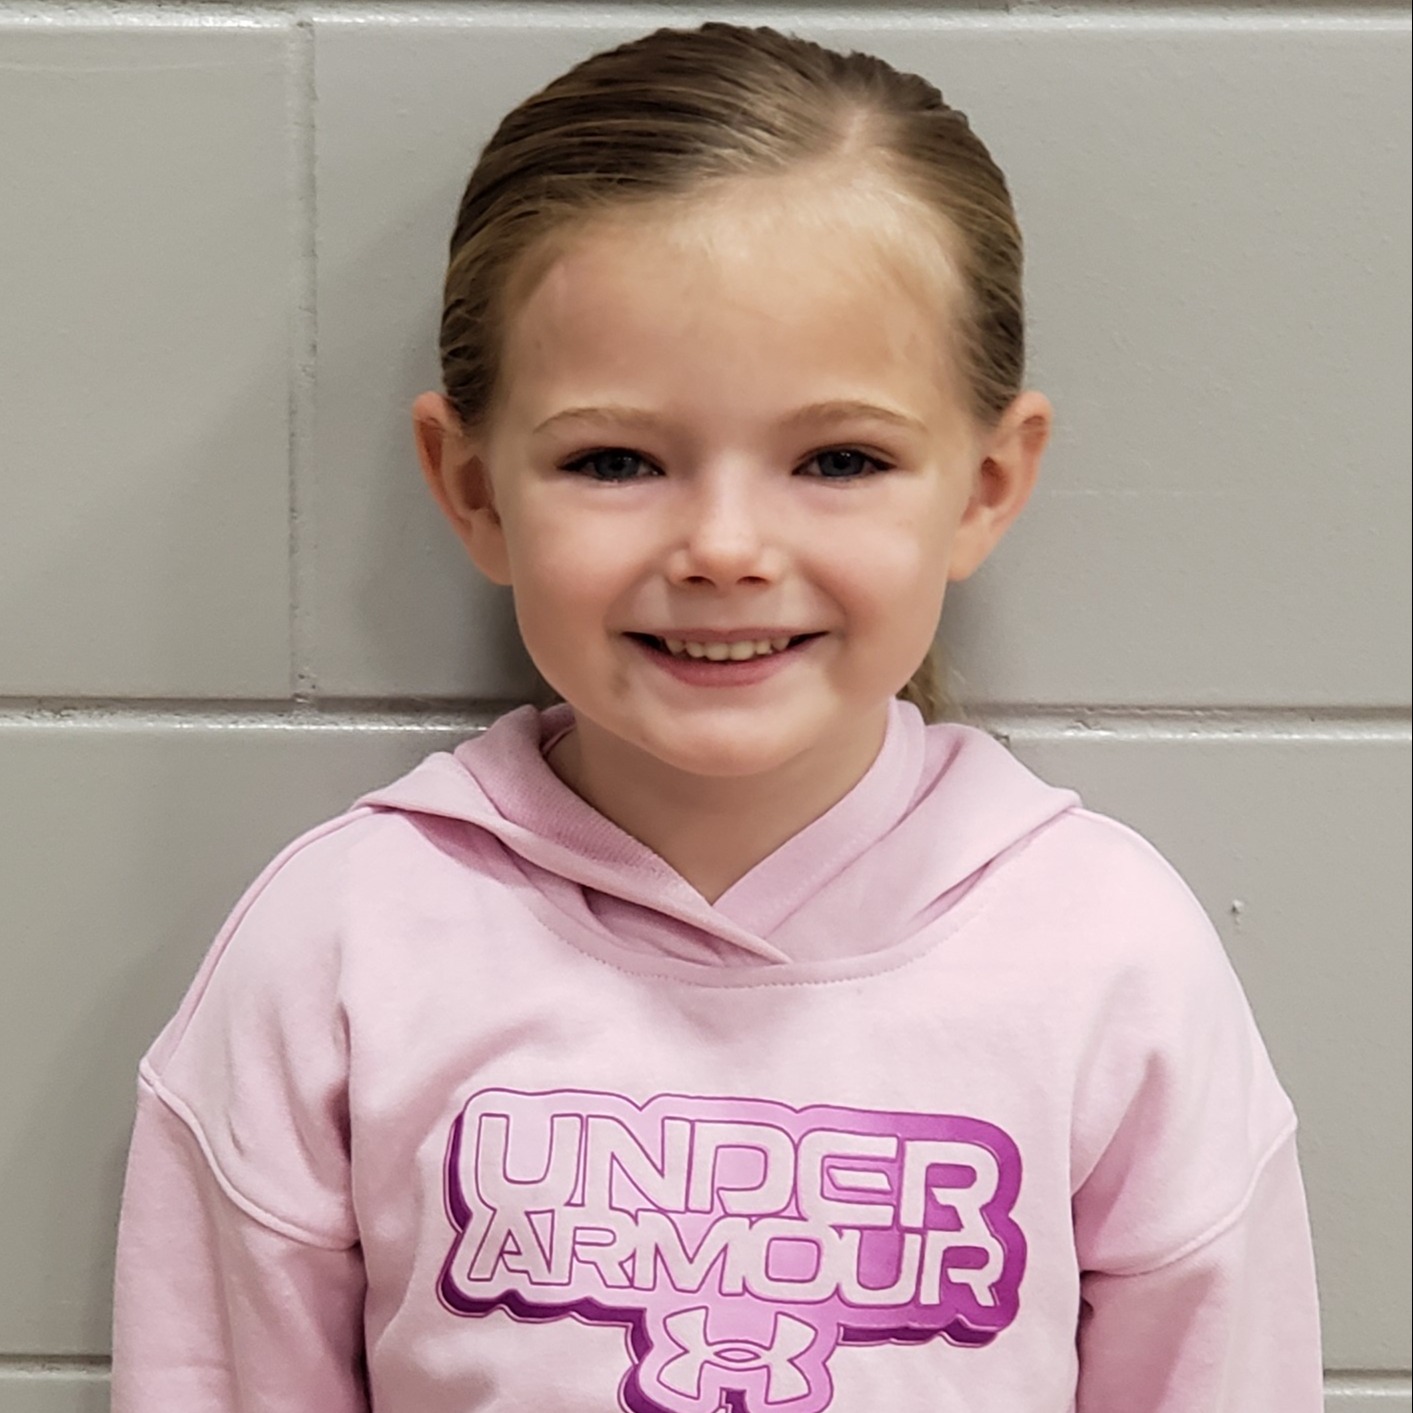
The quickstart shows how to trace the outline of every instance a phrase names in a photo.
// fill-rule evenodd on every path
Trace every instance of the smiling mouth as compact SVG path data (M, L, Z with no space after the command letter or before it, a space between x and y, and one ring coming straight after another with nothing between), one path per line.
M641 633L628 633L627 636L654 650L673 657L716 662L739 662L777 654L823 635L818 632L754 640L701 642L688 639L667 638Z

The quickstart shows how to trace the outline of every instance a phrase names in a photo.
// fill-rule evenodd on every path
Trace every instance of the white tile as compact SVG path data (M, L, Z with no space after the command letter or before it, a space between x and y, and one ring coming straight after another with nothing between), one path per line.
M59 1370L39 1372L0 1369L0 1413L109 1413L109 1389L106 1375L94 1372Z
M135 1089L137 1061L178 1002L225 914L267 860L302 829L338 812L363 791L394 778L428 752L460 737L419 733L168 726L0 728L0 801L25 801L23 818L0 817L0 1221L0 1353L75 1355L107 1349L113 1236ZM0 1413L9 1413L6 1385L0 1384Z
M928 75L971 116L1011 176L1029 239L1035 380L1057 399L1061 426L1042 490L998 560L948 606L956 657L972 701L1236 704L1398 703L1408 701L1408 50L1406 21L1392 15L1361 20L1268 12L1246 24L1216 12L1138 16L1111 11L1085 21L914 13L871 29L818 13L797 28L842 46L863 46ZM632 32L592 19L545 28L388 15L316 21L320 270L317 463L309 497L309 672L326 694L519 694L527 684L504 600L482 590L419 485L406 420L411 397L437 382L435 343L445 239L474 156L504 112L571 62Z
M1409 277L1408 24L1393 17L1366 25L1275 14L1247 25L1217 14L1149 22L1114 20L994 40L954 65L945 36L926 46L888 42L896 59L914 58L970 112L1010 175L1028 240L1033 382L1049 390L1059 409L1059 432L1036 499L994 561L955 606L956 656L978 700L1226 704L1407 703L1409 687Z
M0 186L6 201L0 228L0 666L0 695L277 696L288 691L288 444L291 199L287 120L287 29L273 25L176 27L132 21L119 30L15 24L0 19Z
M1099 733L1068 737L1029 732L1015 737L1017 753L1049 780L1078 787L1087 804L1137 827L1173 861L1212 916L1243 979L1276 1066L1301 1115L1301 1144L1319 1260L1327 1366L1350 1369L1407 1369L1410 1360L1409 1219L1409 795L1409 742L1393 740L1116 739Z

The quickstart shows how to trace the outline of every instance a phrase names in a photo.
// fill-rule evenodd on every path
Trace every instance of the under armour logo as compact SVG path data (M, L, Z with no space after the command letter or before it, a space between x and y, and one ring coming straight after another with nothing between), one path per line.
M771 1342L767 1345L740 1338L711 1341L707 1335L707 1308L695 1307L668 1315L663 1322L664 1332L681 1353L668 1360L657 1373L658 1382L665 1388L694 1398L701 1397L702 1373L707 1365L735 1373L766 1372L766 1403L780 1404L797 1399L810 1392L810 1382L796 1361L810 1348L818 1332L806 1322L783 1313L776 1314Z
M832 1359L852 1360L851 1346L942 1341L967 1349L989 1344L1015 1321L1026 1260L1026 1240L1013 1215L1023 1172L1015 1141L997 1126L971 1116L790 1105L771 1099L667 1094L639 1102L607 1091L484 1089L470 1095L447 1135L445 1207L454 1232L436 1290L452 1313L478 1319L499 1310L528 1321L570 1319L622 1329L629 1358L614 1405L627 1413L826 1413L835 1404ZM926 1381L930 1357L918 1351L918 1381ZM607 1408L608 1391L590 1401Z

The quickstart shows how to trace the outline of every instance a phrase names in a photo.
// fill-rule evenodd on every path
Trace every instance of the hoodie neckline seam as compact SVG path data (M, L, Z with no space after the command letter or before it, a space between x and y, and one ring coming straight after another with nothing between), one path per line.
M557 939L585 958L633 978L722 991L813 987L864 981L891 974L928 959L941 945L969 927L991 907L994 889L985 886L992 881L986 877L945 915L924 924L914 936L880 950L831 962L791 962L742 967L720 966L667 958L668 966L634 966L630 958L641 955L621 946L607 931L597 932L594 924L585 924L543 894L537 893L533 900L566 921L568 927L551 920L532 905L532 910ZM570 932L581 930L604 944L602 950L577 940ZM936 935L923 942L914 940L936 929ZM872 959L880 964L865 965Z

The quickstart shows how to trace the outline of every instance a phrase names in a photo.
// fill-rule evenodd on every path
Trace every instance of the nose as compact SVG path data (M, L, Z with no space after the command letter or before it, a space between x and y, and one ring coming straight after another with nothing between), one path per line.
M753 486L747 475L707 474L700 478L693 495L685 498L681 507L683 518L678 543L671 557L669 575L676 583L724 586L750 582L767 583L779 576L781 557L777 527L770 526L770 509L763 504L759 486Z

